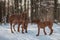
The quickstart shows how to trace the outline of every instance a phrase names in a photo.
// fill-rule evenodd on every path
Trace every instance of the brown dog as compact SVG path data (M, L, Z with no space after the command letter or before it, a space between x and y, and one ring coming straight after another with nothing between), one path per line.
M20 26L22 23L22 33L24 33L23 30L24 32L24 28L26 33L27 33L27 28L28 22L27 17L27 13L22 13L19 15L14 15L14 14L9 17L9 21L11 28L11 32L13 33L12 27L13 28L15 32L16 30L15 29L15 25L18 24L18 32L20 32ZM13 24L13 25L12 26L12 24Z
M53 21L49 20L51 21L47 21L41 22L40 19L34 19L32 22L37 24L38 26L38 32L36 36L39 36L40 30L40 28L42 28L44 32L45 36L47 33L45 31L45 27L48 26L48 27L51 31L49 35L51 35L53 32L52 25L53 27Z

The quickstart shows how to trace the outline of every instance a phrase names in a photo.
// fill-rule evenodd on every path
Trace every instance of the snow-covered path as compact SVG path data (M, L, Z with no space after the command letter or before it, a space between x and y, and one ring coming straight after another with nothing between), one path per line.
M36 35L37 33L37 25L33 24L31 25L30 23L28 26L28 33L26 33L22 34L20 30L20 33L16 31L17 32L11 33L10 30L8 23L7 25L0 25L0 40L60 40L60 26L56 24L53 25L54 33L51 35L50 36L48 35L50 31L47 26L46 29L47 35L44 35L43 30L41 28L40 36L37 37Z

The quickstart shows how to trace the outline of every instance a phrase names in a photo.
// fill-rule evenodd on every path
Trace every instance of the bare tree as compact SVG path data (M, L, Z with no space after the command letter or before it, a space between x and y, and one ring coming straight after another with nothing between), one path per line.
M54 0L54 19L57 19L56 15L57 13L57 4L58 0Z

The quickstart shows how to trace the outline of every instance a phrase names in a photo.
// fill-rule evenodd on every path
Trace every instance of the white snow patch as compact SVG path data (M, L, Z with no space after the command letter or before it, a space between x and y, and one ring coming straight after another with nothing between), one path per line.
M40 30L40 35L38 37L36 35L37 34L37 25L36 24L30 24L28 25L28 33L25 33L23 34L20 32L20 33L16 31L16 32L12 33L10 32L10 27L9 24L6 24L6 25L0 25L0 40L60 40L60 26L56 24L53 25L53 29L54 31L52 35L48 35L50 31L48 27L46 27L46 32L47 32L47 35L44 35L44 33L42 29ZM17 25L16 25L17 26ZM17 28L17 27L16 27ZM20 30L21 31L21 30Z

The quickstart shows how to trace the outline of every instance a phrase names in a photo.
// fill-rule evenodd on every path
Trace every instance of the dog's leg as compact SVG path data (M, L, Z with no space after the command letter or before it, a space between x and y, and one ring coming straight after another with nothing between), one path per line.
M15 23L13 26L14 31L16 31L15 28Z
M45 28L43 28L44 34L47 35L46 31L45 33Z
M25 27L25 33L27 33L27 25L29 24L26 24Z
M20 32L20 24L18 24L18 32Z
M40 31L40 27L38 25L38 32L36 36L39 36Z
M22 32L24 35L24 25L22 23Z
M14 33L12 29L12 23L10 23L11 32Z
M53 30L51 26L50 29L51 31L49 35L51 35L53 32Z
M22 26L22 32L24 35L24 28Z

